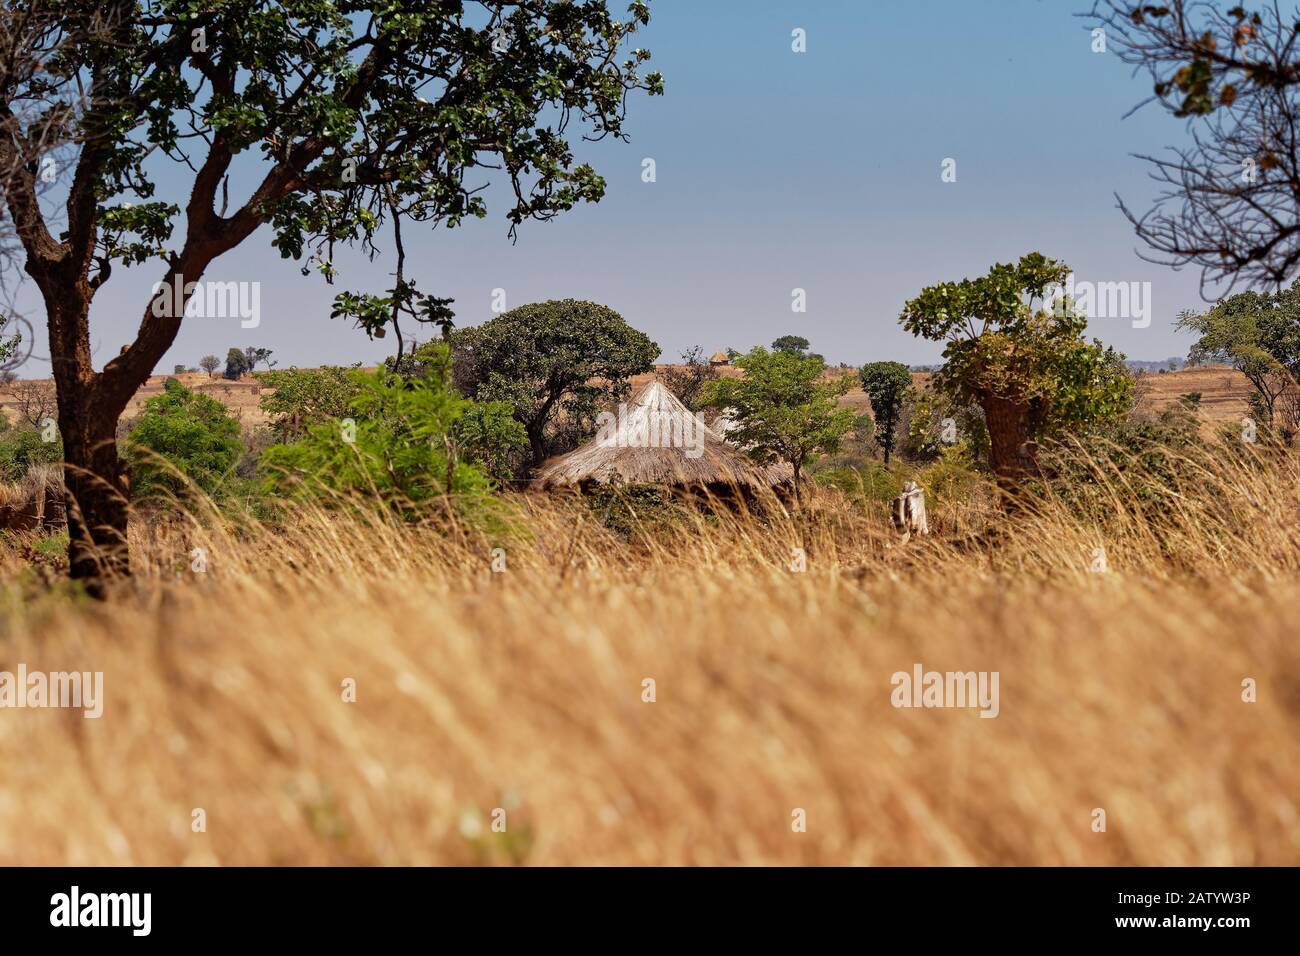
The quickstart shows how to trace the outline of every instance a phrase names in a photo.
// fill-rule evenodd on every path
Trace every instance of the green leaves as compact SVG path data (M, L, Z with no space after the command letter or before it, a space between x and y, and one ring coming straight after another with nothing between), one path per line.
M1131 403L1132 387L1118 352L1082 338L1087 320L1064 302L1048 311L1043 300L1053 284L1065 282L1070 267L1035 252L1024 256L1017 265L997 264L984 277L930 287L905 305L900 321L913 334L946 342L943 367L935 375L934 384L959 404L974 402L988 409L989 403L1007 403L1018 411L988 423L995 453L1005 454L1025 441L1064 428L1083 428L1121 416ZM1008 422L1016 434L999 432L999 422Z
M546 455L545 431L552 420L562 414L575 423L591 418L603 404L626 396L629 377L651 370L660 350L647 336L628 325L616 311L596 303L568 299L523 305L477 326L457 331L451 336L456 362L456 385L467 395L479 401L508 402L529 433L535 465Z
M310 425L301 439L291 444L273 446L263 454L260 466L265 489L273 494L304 497L323 502L355 501L376 502L413 522L431 516L431 507L465 517L478 516L487 505L490 486L482 469L465 461L455 435L459 421L472 405L457 395L443 374L410 379L385 370L370 373L354 370L346 373L353 392L347 403L349 418ZM490 410L478 417L492 423L499 421L500 409ZM504 440L494 431L492 440Z
M798 495L802 469L815 455L837 451L842 438L855 424L856 414L850 409L838 407L837 399L853 386L851 375L825 380L826 363L818 356L806 357L788 351L770 352L758 346L734 362L745 374L743 378L722 378L704 385L704 404L724 411L736 426L726 435L760 463L788 462L794 470Z
M911 388L912 379L910 371L906 365L896 362L877 362L864 365L859 374L863 389L870 399L875 425L876 440L883 452L885 463L889 461L902 408Z
M650 20L647 3L631 3L626 22L613 18L605 0L483 0L477 4L357 3L350 0L230 0L216 4L174 0L145 0L128 21L89 21L79 7L41 2L52 22L44 72L28 81L35 99L93 74L97 96L68 133L97 151L96 193L101 197L151 198L158 155L199 170L209 152L220 170L252 171L251 187L266 185L245 211L275 226L274 244L287 256L328 255L333 243L367 241L394 210L415 221L454 226L466 216L486 215L483 171L496 167L509 182L511 232L527 218L544 219L604 195L605 181L588 165L576 162L568 137L581 128L589 138L626 138L622 127L630 92L663 93L662 76L643 70L651 54L638 47L618 56L626 41ZM151 221L147 235L122 239L131 225L118 216L115 258L130 264L165 255L158 240L170 237ZM263 168L233 159L256 152Z
M209 494L217 494L222 483L233 471L242 449L239 426L219 400L188 390L175 379L166 381L163 394L149 400L126 441L133 472L133 496L138 499L182 497L188 493L190 483Z

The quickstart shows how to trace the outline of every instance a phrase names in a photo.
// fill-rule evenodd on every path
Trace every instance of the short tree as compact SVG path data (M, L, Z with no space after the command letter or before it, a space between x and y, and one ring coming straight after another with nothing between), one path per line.
M1228 297L1204 313L1182 312L1175 327L1196 333L1198 337L1190 350L1189 359L1192 363L1219 362L1232 365L1243 373L1256 390L1253 405L1267 423L1279 425L1283 435L1298 428L1296 399L1297 377L1300 372L1300 282L1277 293L1244 292Z
M799 356L805 356L810 346L809 339L794 335L784 335L771 342L773 351Z
M547 428L558 415L577 421L593 418L602 406L626 397L631 376L650 371L660 348L644 334L629 326L617 312L601 304L567 299L523 305L477 326L459 330L451 335L455 367L455 383L463 394L479 402L508 401L528 435L531 467L539 466L548 455Z
M912 380L910 371L906 365L898 362L875 362L863 366L859 373L862 386L870 401L875 425L875 440L883 452L884 462L888 464L905 400L908 396Z
M272 368L278 363L271 358L273 353L272 349L249 346L244 350L246 371L250 373L255 371L257 364L265 364L268 370Z
M205 355L199 362L199 367L204 371L210 375L216 371L221 365L221 361L216 355Z
M232 347L228 351L224 375L227 380L238 380L246 373L252 370L248 364L248 359L244 350Z
M234 469L242 449L239 426L222 403L208 396L189 390L172 378L165 383L163 394L150 398L127 439L128 457L132 466L134 494L138 499L183 496L191 484L212 495Z
M56 393L53 383L47 380L35 380L33 381L19 381L12 384L10 391L21 424L33 429L43 428L47 421L53 421L57 413Z
M906 304L899 321L910 333L934 341L944 341L944 364L935 375L934 384L961 405L971 400L983 408L990 441L990 466L1006 486L1012 484L1035 464L1031 441L1065 428L1084 428L1121 417L1131 405L1132 383L1124 368L1122 354L1083 339L1086 321L1066 298L1046 302L1046 294L1065 281L1070 267L1034 252L1022 257L1018 264L995 264L984 277L934 285Z
M513 478L515 461L520 450L527 447L528 441L524 427L514 416L512 407L508 402L495 401L480 403L470 403L455 424L453 432L458 448L468 460L481 466L489 477L501 484Z
M844 435L854 426L857 417L851 409L839 407L837 400L854 385L851 374L825 381L826 363L817 357L803 357L787 352L769 352L758 346L735 362L744 372L744 377L718 379L705 386L705 405L725 410L735 426L726 436L744 449L759 463L786 462L792 467L796 502L802 505L802 485L804 469L818 455L836 452Z
M664 385L691 411L699 411L703 387L707 382L717 379L719 374L705 354L701 346L694 346L681 354L682 363L678 366L671 366L665 369L661 376Z
M349 416L351 402L361 389L349 368L325 366L317 369L288 369L272 370L262 374L261 381L266 388L260 400L260 407L270 420L270 427L280 442L296 441L309 426L336 421Z
M310 425L297 441L267 448L258 465L267 491L288 497L307 497L326 504L339 502L339 496L359 502L373 502L413 521L428 517L430 507L461 517L468 517L483 503L490 486L482 469L462 458L454 436L456 425L471 403L457 395L445 378L435 376L409 379L380 368L377 372L348 371L356 390L348 405L350 422L338 421Z

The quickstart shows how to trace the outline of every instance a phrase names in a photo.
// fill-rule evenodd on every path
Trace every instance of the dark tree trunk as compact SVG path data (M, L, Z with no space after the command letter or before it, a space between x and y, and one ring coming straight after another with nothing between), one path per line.
M996 397L986 397L981 404L984 410L986 423L990 439L990 466L1003 487L1014 487L1034 466L1033 456L1027 447L1030 437L1030 409L1027 404Z
M544 418L536 423L530 423L526 428L530 449L530 467L534 469L539 468L545 460L546 454L544 435Z
M60 425L64 443L65 473L65 504L69 537L70 577L82 582L92 596L103 597L107 586L112 579L128 575L130 570L127 542L129 490L124 469L118 455L115 435L118 415L115 410L105 407L61 410Z
M73 283L55 296L45 297L55 360L53 368L57 388L59 429L63 440L65 507L69 538L68 553L71 579L81 581L89 594L102 599L111 580L129 574L127 543L129 491L125 471L117 453L116 426L125 403L104 394L91 365L88 337L89 291L83 283Z

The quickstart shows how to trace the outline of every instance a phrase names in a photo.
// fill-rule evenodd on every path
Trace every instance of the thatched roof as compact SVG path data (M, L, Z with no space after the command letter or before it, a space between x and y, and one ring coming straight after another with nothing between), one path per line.
M709 359L710 363L716 365L725 365L730 363L730 358L724 351L716 351Z
M574 451L552 459L543 465L532 485L537 488L577 487L587 483L655 484L682 487L721 485L757 490L786 482L792 478L788 465L761 466L709 428L660 383L652 382L643 387L629 404L603 417L596 439Z

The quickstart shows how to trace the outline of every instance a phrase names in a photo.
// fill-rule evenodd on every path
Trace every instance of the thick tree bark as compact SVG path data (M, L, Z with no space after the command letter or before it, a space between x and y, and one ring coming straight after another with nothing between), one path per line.
M115 433L118 415L110 409L80 407L60 414L60 427L64 441L65 469L65 501L69 538L70 577L82 582L92 596L103 597L112 580L129 574L130 568L127 541L129 493L124 469L117 452Z
M105 394L91 364L88 328L90 290L85 282L73 281L57 287L46 287L45 296L58 400L58 421L64 449L65 511L68 525L70 576L83 584L92 596L103 597L112 579L130 573L127 546L128 490L125 473L116 448L116 425L125 403Z
M990 439L990 466L1003 487L1013 487L1034 467L1034 461L1026 446L1030 439L1030 408L1026 404L998 397L988 396L981 402Z
M530 448L530 468L537 469L542 465L546 458L546 452L544 436L544 430L545 422L544 418L540 418L527 424L526 431Z

